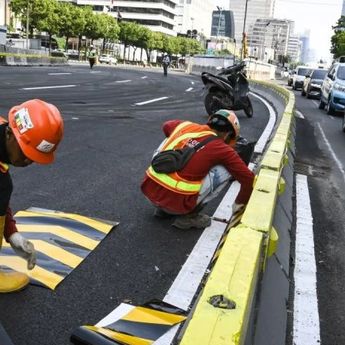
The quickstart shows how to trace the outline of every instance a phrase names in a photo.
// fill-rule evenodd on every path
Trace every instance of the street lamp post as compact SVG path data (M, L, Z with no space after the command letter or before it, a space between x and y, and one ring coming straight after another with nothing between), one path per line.
M29 0L27 2L26 22L26 49L29 49Z
M245 30L247 14L248 0L246 0L245 4L245 8L244 19L243 25L242 42L241 57L241 61L243 59L244 53L245 37L246 38Z

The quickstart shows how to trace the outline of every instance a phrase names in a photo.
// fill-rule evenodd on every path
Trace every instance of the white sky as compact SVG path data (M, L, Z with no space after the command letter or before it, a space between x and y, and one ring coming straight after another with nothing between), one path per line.
M317 58L328 58L330 46L330 39L333 33L332 26L335 25L341 14L343 0L276 0L275 17L281 19L290 19L295 21L295 33L302 33L306 30L310 30L310 48L317 50ZM215 0L215 6L221 6L227 10L229 7L229 0ZM250 0L248 0L248 8L250 5ZM245 7L245 0L243 0L244 5Z

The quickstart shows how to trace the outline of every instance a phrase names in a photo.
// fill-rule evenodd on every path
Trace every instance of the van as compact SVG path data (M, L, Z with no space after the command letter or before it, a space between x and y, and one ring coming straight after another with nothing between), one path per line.
M321 89L321 96L319 105L319 109L326 109L327 114L332 114L337 111L345 111L345 63L335 62L331 67L328 72L322 84Z
M304 66L297 66L292 77L292 83L291 85L294 90L296 90L300 88L302 88L304 81L306 75L311 73L312 69L310 67L306 66L302 65Z

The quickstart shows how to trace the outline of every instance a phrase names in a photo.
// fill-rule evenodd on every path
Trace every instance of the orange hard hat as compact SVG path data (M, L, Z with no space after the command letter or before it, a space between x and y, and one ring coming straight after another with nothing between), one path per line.
M34 99L25 102L17 106L12 107L8 114L9 125L21 149L26 157L36 163L47 164L54 161L54 152L56 149L63 136L63 121L59 110L53 105L38 99Z

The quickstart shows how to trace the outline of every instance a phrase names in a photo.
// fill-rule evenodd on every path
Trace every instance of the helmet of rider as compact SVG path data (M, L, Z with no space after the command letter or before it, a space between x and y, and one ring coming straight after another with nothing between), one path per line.
M225 140L230 146L234 146L240 134L240 126L239 121L236 115L232 110L225 109L221 109L216 112L210 115L207 125L211 128L220 132L228 133Z
M42 164L48 164L54 161L54 153L63 136L64 127L62 118L58 109L53 105L38 99L32 99L11 108L8 115L9 125L24 155L29 159L34 162Z

